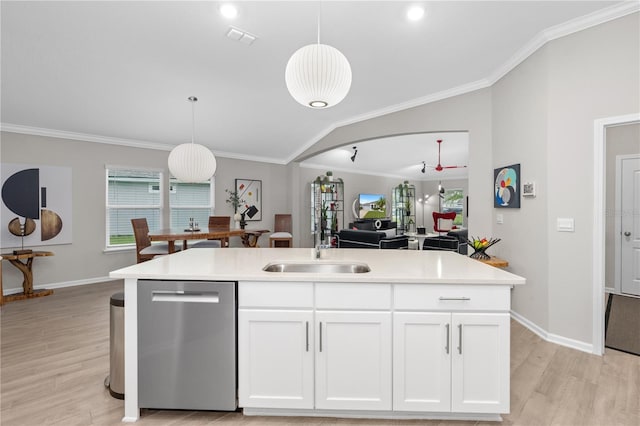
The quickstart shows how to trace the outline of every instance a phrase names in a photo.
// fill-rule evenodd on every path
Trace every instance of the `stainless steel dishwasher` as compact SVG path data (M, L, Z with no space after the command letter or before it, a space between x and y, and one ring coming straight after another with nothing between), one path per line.
M145 408L233 411L237 409L236 386L236 284L231 282L140 280L138 287L138 360L139 406Z

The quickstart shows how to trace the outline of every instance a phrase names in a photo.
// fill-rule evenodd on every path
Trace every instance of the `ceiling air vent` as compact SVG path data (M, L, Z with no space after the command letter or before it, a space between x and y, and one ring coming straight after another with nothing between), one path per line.
M250 45L257 39L257 37L243 30L234 27L230 27L226 35L229 38L236 41L239 41L245 44Z

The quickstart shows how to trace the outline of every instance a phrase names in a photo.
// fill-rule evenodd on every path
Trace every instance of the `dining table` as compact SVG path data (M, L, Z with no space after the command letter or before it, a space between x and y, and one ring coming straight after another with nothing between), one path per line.
M261 235L270 231L266 229L236 229L224 230L203 228L197 229L162 229L149 232L148 236L151 241L163 241L168 243L168 253L175 253L175 241L183 241L182 250L188 249L188 240L228 239L230 237L237 236L241 238L244 247L259 247L258 240Z

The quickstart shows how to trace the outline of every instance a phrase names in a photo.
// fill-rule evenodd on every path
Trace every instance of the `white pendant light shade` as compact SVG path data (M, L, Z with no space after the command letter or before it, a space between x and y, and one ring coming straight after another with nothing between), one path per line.
M192 143L185 143L175 147L170 153L168 159L168 167L172 175L181 182L191 183L204 182L211 178L215 173L217 165L216 159L211 151L203 145Z
M350 89L352 78L351 67L345 56L338 50L331 46L317 43L305 46L296 51L288 61L285 72L285 79L288 90L293 98L302 105L313 108L324 108L336 105L345 98Z
M186 143L176 146L170 153L168 159L168 167L171 174L179 181L187 183L195 183L204 182L210 179L216 171L217 163L213 154L209 149L202 145L194 143L195 135L195 103L199 100L194 96L187 98L192 104L192 139L191 143Z

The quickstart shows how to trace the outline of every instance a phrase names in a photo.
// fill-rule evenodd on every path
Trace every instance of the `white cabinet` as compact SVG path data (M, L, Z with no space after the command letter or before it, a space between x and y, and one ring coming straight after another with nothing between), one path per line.
M381 410L391 410L392 403L391 394L391 354L392 350L391 339L391 312L360 312L316 311L317 340L316 365L316 409Z
M455 412L462 413L507 413L509 409L509 326L509 315L502 313L454 313L400 312L394 314L394 410Z
M372 413L406 412L413 413L471 413L480 416L509 412L510 343L509 290L507 286L485 285L447 285L348 283L241 283L239 287L238 342L240 407L262 413L259 409L283 409L279 413L298 414L286 410L331 410L336 414L360 410Z
M510 319L509 314L496 313L453 313L452 318L452 338L454 349L452 355L452 412L492 413L508 413L510 405L510 388L509 384L510 370Z
M240 407L312 409L314 405L314 364L313 287L312 283L294 283L240 282L238 288L238 394Z
M313 386L314 360L312 344L313 340L313 312L290 310L274 311L250 309L240 309L238 314L239 400L241 406L268 408L313 408Z
M394 392L393 409L400 411L424 411L447 412L451 410L451 313L402 312L394 314L394 324L393 328L394 342L393 388Z

